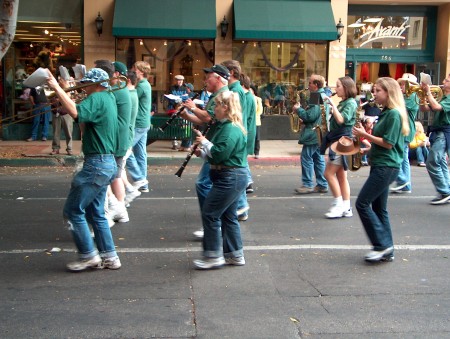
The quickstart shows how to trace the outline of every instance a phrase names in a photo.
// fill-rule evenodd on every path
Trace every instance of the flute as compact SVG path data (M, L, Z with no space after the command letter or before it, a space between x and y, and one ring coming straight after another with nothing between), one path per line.
M188 154L181 166L175 174L176 176L180 178L183 172L193 155L197 149L199 145L200 144L195 144L192 148L191 152ZM204 130L202 132L203 135L206 135L214 122L214 120L215 119L211 118Z
M163 126L157 128L162 132L164 132L164 131L168 126L172 124L173 120L177 118L185 108L183 105L176 113L172 114L172 116L167 120ZM194 96L190 99L192 100L196 99L200 94L200 92L196 92L198 93L194 93ZM200 91L202 92L205 88L205 87Z

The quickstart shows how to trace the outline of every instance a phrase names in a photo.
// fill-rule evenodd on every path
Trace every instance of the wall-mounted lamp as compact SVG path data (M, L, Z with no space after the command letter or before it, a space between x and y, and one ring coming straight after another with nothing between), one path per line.
M337 38L339 41L340 43L340 39L343 34L344 30L344 26L341 21L341 19L340 17L338 24L336 25L337 33Z
M97 33L99 37L102 33L104 19L101 16L99 11L98 14L98 15L95 21Z
M224 40L227 34L229 24L225 16L224 15L224 19L223 19L220 24L221 32L221 36Z

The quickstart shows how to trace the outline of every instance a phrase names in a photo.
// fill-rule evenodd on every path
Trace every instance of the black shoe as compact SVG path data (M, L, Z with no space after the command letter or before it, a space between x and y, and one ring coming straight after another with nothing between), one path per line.
M430 202L430 204L435 205L443 204L447 203L450 199L450 194L440 194Z
M246 189L246 193L253 193L254 191L253 186L252 188L252 184L249 184Z

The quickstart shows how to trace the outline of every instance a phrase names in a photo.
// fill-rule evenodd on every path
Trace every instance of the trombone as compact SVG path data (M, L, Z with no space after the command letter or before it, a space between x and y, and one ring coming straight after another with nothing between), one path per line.
M65 93L76 92L84 88L102 83L106 81L110 87L109 91L112 92L126 88L127 84L128 78L122 75L118 77L114 77L107 80L85 83L75 86L68 87L63 89ZM55 92L43 86L43 89L48 100L55 97ZM87 97L81 93L77 93L76 98L73 100L77 103L82 101ZM12 125L29 119L31 118L27 116L26 118L22 118L13 122L7 124L2 127L5 127ZM8 120L14 119L19 115L18 114L2 119L0 117L0 124L2 124ZM27 115L35 110L34 108L21 112L21 115ZM44 114L50 111L53 111L53 108L51 108L51 103L50 103L44 107L50 107L50 108L39 114ZM118 79L119 79L119 85L115 87L112 81Z
M81 90L84 88L95 85L100 84L107 81L110 87L109 91L111 92L119 90L126 88L128 79L125 75L120 75L120 76L111 78L107 80L105 80L94 82L82 83L78 85L70 87L63 89L65 92L69 92ZM44 89L47 98L51 98L55 96L55 92L51 90L46 90L45 86ZM111 87L115 85L116 84L111 82L116 81L114 80L119 80L119 85L116 87Z

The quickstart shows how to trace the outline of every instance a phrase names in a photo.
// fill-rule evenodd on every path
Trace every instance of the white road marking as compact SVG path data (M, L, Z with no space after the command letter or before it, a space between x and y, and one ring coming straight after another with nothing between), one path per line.
M244 251L267 251L290 250L349 250L347 251L356 250L367 250L372 248L368 245L335 245L306 244L302 245L272 245L250 246L244 246ZM201 247L196 246L196 247L162 248L116 248L117 253L184 253L198 251L202 251ZM394 245L395 250L413 251L420 250L443 251L450 251L450 245ZM19 250L7 250L0 251L0 254L28 254L50 252L50 249L21 249ZM76 248L62 248L62 252L76 252Z

